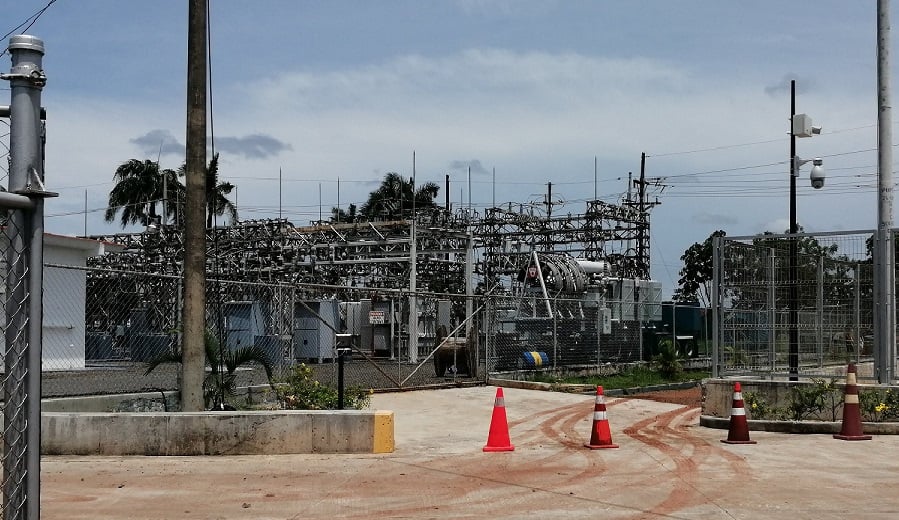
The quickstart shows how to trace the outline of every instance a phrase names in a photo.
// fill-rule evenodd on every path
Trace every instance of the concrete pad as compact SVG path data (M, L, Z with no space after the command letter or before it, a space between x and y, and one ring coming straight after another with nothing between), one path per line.
M348 518L371 519L396 518L733 519L891 519L899 515L896 476L899 472L899 436L875 436L871 442L841 442L828 435L791 435L767 432L752 432L759 444L731 446L720 443L726 432L698 426L699 409L628 398L607 398L607 414L613 440L621 448L595 451L584 448L592 425L594 396L508 388L503 391L511 439L516 448L512 452L484 453L496 388L480 387L373 395L373 408L394 410L396 451L388 454L323 454L199 457L43 457L42 506L45 518L90 519L223 518L233 519Z

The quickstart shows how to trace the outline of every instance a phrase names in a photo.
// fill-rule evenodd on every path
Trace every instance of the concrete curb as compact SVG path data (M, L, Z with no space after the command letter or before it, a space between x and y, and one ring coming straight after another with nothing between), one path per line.
M167 456L285 454L330 453L389 453L394 451L394 413L390 411L360 411L356 410L326 411L278 410L275 411L124 413L70 413L46 412L42 414L41 453L48 455L124 455Z
M506 379L488 379L488 385L512 388L573 393L594 394L596 390L596 385L535 382ZM700 385L700 381L691 381L687 382L620 389L604 389L604 396L633 396L650 392L685 389L693 388Z
M842 423L829 421L785 421L763 420L748 420L749 431L760 431L784 433L811 434L835 434L840 432ZM894 435L899 434L899 423L891 422L887 423L863 422L863 430L865 434L874 435ZM700 426L718 429L729 429L730 419L705 415L700 415Z

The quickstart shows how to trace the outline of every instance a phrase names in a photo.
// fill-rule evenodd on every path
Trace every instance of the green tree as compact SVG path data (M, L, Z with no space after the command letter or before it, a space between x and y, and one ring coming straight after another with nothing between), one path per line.
M352 223L356 222L359 216L357 213L357 206L354 204L349 204L348 209L344 210L338 207L332 207L331 212L331 222L336 223Z
M676 301L699 301L703 307L709 307L711 300L713 269L712 242L715 237L727 236L724 230L717 230L701 243L695 243L687 249L681 257L684 264L679 273L681 277L678 281L679 285L672 298Z
M227 197L234 190L235 186L228 182L223 182L219 180L218 166L219 154L216 153L210 161L206 169L206 196L207 220L206 224L207 228L213 227L214 217L227 214L232 224L237 222L238 218L238 212L235 206ZM186 162L178 170L178 176L184 177L186 174Z
M114 174L115 185L109 194L108 205L104 217L107 222L113 222L121 210L120 223L123 229L130 224L146 225L157 216L157 204L166 198L173 202L183 198L184 187L173 170L167 169L160 170L159 163L147 160L132 159L119 165ZM176 215L178 204L170 203L164 210L169 217ZM163 196L164 188L168 197Z
M436 207L435 199L439 192L439 186L431 181L416 187L411 178L407 180L396 172L388 172L378 188L370 193L368 199L360 208L360 216L367 220L398 220L412 217L413 199L416 210Z

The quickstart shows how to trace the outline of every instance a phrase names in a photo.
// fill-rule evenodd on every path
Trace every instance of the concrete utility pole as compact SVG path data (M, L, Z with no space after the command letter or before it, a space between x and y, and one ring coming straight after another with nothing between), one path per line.
M181 397L182 412L200 411L204 410L203 383L205 372L204 333L205 329L206 201L206 102L207 0L190 0L188 19L186 166L186 182L183 332Z
M877 35L878 137L878 222L875 240L875 265L874 282L876 299L875 306L875 374L879 383L889 384L895 376L896 344L895 275L894 271L895 255L892 229L893 225L893 188L891 123L889 53L890 28L889 13L889 0L877 0Z

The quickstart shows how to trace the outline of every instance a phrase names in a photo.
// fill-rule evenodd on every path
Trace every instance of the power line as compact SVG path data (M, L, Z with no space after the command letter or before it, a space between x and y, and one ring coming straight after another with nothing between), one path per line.
M57 0L50 0L45 6L34 14L30 16L24 21L3 36L0 40L4 41L13 34L22 29L22 32L27 32L34 24ZM0 57L4 56L8 52L8 48L0 52ZM27 24L27 27L21 28Z

